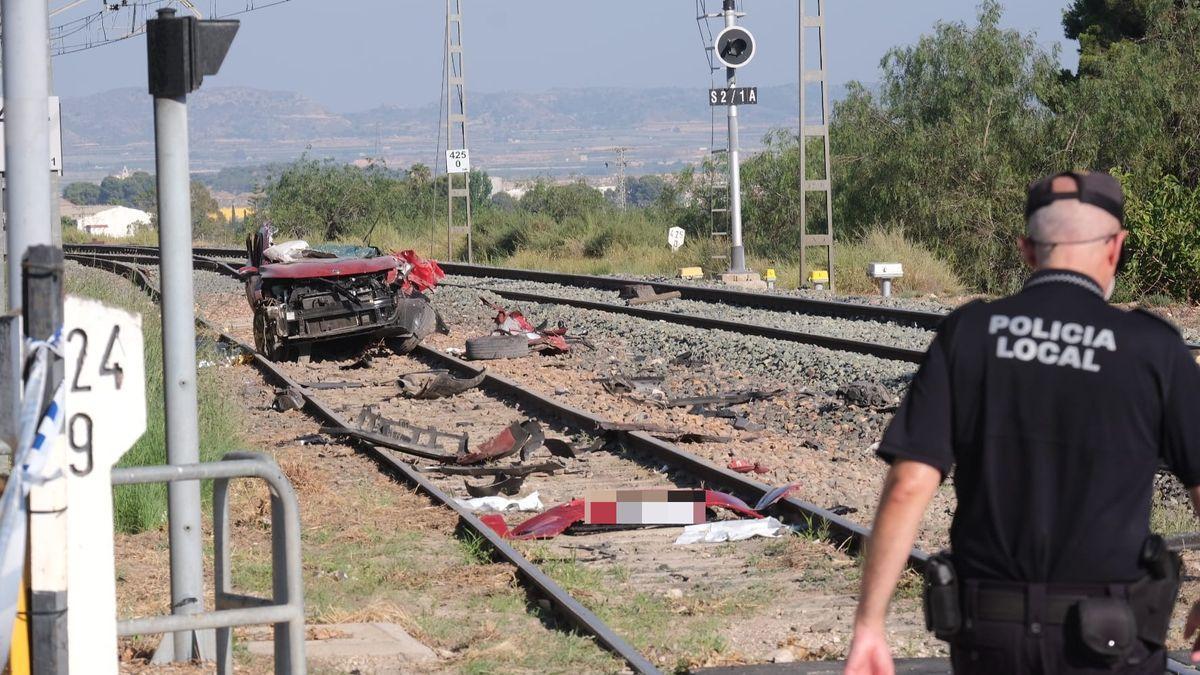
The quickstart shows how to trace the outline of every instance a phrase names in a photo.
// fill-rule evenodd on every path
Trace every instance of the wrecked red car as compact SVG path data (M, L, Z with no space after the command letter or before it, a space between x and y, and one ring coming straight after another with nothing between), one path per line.
M437 328L439 321L425 294L445 275L435 262L423 259L412 251L384 255L374 247L336 246L310 247L303 240L273 244L271 228L266 227L247 239L249 265L239 270L246 284L247 299L254 312L253 326L256 350L274 361L308 355L315 343L344 338L383 340L396 352L406 353Z

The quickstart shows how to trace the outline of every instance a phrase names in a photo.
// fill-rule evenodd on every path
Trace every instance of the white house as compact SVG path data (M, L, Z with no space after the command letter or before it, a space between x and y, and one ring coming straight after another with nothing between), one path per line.
M92 234L113 237L127 237L133 234L138 227L149 225L151 221L151 215L143 211L123 206L113 206L104 209L94 214L78 218L76 222L78 228Z

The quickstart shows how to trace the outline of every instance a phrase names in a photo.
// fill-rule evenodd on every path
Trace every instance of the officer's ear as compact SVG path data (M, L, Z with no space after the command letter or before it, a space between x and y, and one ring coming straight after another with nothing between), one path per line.
M1031 238L1025 235L1018 237L1017 245L1023 259L1030 268L1037 268L1036 245Z

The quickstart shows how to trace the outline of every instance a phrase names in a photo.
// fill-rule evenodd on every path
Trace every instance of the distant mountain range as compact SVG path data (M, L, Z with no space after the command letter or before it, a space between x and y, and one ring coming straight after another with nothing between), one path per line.
M468 106L473 163L505 176L605 172L605 149L618 145L631 146L631 171L670 170L706 154L712 130L705 88L572 88L537 92L469 93ZM336 113L299 93L238 87L202 89L188 99L193 167L210 171L224 166L292 160L304 153L350 161L364 157L382 157L391 164L405 166L415 162L432 163L442 125L437 101L414 107L384 106L360 112ZM64 152L68 172L89 179L122 168L153 168L153 102L143 89L127 88L62 101ZM794 84L759 88L759 104L742 108L743 143L752 150L769 128L796 125L798 87ZM717 108L717 137L724 138L724 108Z

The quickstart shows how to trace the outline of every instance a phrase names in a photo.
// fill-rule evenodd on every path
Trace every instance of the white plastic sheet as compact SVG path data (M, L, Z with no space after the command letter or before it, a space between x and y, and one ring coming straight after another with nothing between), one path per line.
M674 543L678 545L701 543L714 543L739 541L758 536L770 538L781 536L789 528L774 517L729 521L720 521L686 526Z
M294 261L301 258L304 250L309 248L308 242L301 240L290 240L275 244L263 251L263 257L268 261L285 263Z
M542 510L543 506L538 492L533 492L526 497L518 499L511 499L499 496L495 496L465 499L455 499L458 504L473 512L495 512L516 511L529 512Z

